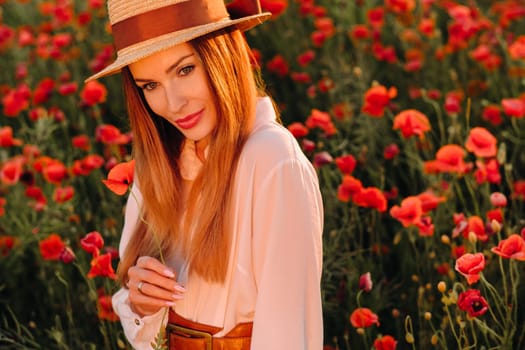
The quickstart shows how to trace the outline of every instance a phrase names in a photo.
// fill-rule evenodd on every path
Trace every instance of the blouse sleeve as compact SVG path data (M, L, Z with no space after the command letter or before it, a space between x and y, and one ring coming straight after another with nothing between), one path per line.
M253 260L257 292L251 350L322 350L323 328L320 285L322 270L322 236L323 214L322 201L316 173L310 163L305 160L292 159L284 161L269 173L256 191L253 218Z
M156 313L148 316L142 317L132 311L129 301L129 290L126 288L121 288L112 296L112 305L115 312L119 317L126 337L135 350L151 350L150 343L154 341L155 337L161 328L164 327L167 321L167 314L164 313L165 309L161 309ZM142 197L137 186L133 185L132 189L127 201L125 215L124 225L119 246L119 253L121 257L124 253L127 245L134 230L137 220L139 220L139 210Z

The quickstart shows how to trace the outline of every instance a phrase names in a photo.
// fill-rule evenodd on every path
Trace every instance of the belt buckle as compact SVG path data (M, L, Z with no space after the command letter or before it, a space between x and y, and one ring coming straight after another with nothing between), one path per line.
M202 338L205 340L206 346L206 350L212 350L212 336L211 334L206 332L193 329L174 324L168 324L167 328L168 328L169 331L173 331L176 333L181 333L188 336L196 338Z

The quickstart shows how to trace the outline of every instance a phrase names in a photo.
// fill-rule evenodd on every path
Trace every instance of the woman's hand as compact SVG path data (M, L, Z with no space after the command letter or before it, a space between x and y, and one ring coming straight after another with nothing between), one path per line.
M161 308L175 305L176 301L182 299L185 289L181 285L177 283L175 274L172 270L155 258L147 256L138 257L137 263L128 270L128 281L126 284L129 289L129 300L133 311L140 315L141 317L153 314L160 310Z

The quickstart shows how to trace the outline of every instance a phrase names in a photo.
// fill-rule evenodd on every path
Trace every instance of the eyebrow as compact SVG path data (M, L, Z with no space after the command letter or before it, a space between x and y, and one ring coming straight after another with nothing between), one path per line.
M194 54L195 53L190 53L179 58L176 62L171 65L165 70L165 74L168 74L174 69L183 61L187 58L193 56ZM153 80L149 79L137 78L133 80L137 83L140 82L149 82Z

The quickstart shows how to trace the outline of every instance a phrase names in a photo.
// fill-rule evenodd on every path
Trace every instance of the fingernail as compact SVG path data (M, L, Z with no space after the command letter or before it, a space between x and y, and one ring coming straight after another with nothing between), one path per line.
M176 277L175 276L175 275L171 270L167 269L166 268L163 272L164 275L170 278Z
M181 292L185 292L186 290L183 286L176 284L174 288L177 291Z
M171 306L175 306L176 303L174 302L169 301L165 303L165 305L171 307Z
M180 300L183 299L183 296L178 294L172 294L172 298L176 300Z

